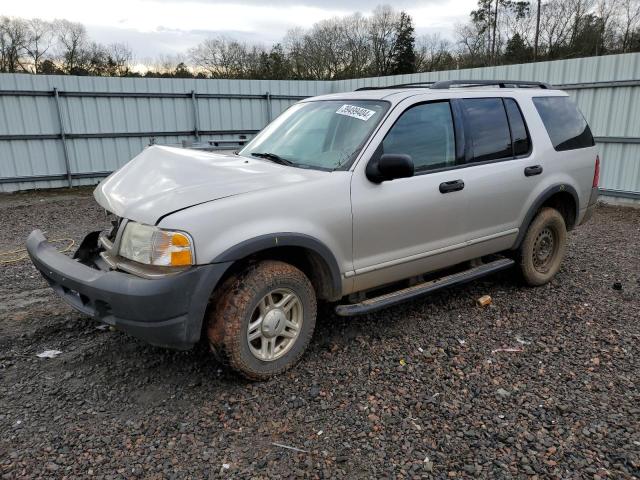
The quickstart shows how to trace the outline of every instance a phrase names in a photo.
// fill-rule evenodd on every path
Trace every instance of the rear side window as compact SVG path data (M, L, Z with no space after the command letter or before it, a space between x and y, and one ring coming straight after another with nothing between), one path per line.
M563 151L590 147L595 145L593 137L589 127L583 116L577 107L569 97L534 97L533 102L540 115L554 147L556 151Z
M413 160L416 171L423 171L449 167L455 165L455 138L452 114L449 102L445 101L415 105L404 112L389 131L382 144L382 153L389 154L409 154Z
M510 98L504 98L504 103L511 129L511 134L513 146L513 152L514 156L526 155L530 149L530 140L524 119L516 101Z
M505 109L501 98L476 98L472 99L466 99L462 101L466 115L467 123L465 130L469 129L473 151L473 161L479 162L512 157L511 135Z

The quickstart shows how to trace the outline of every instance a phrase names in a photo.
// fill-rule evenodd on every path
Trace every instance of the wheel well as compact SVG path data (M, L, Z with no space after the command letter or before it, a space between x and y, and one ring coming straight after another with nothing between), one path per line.
M554 194L543 202L540 208L548 207L553 208L560 212L564 219L568 231L572 229L575 226L577 213L577 206L573 195L566 191L562 191Z
M234 262L225 274L224 279L220 283L226 278L243 270L249 265L264 260L278 260L291 264L303 272L310 280L319 299L332 301L340 298L340 293L334 285L332 274L329 266L322 256L313 250L308 248L295 246L285 246L281 247L275 247L262 250Z

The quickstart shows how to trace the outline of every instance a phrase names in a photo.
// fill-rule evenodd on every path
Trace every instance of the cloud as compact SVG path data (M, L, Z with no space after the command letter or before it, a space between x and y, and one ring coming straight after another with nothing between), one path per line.
M398 0L392 1L336 0L109 0L108 7L97 10L94 2L86 0L20 0L8 2L2 8L2 14L30 18L35 14L46 20L61 18L83 23L94 40L107 44L117 42L127 43L139 59L152 58L159 55L183 53L208 37L222 34L248 43L262 45L266 47L281 40L289 29L296 27L308 28L318 21L336 16L343 16L359 11L368 14L379 4L388 3L397 9L406 9L413 18L417 33L441 32L445 37L451 37L454 23L465 20L477 0Z
M176 56L183 57L188 54L188 50L207 38L222 34L250 45L263 45L267 47L281 40L280 35L266 36L257 32L233 31L185 30L172 29L161 27L155 31L143 32L133 29L103 26L88 26L88 33L91 38L99 43L108 44L116 42L127 44L133 51L136 62L151 62L159 56Z
M408 8L412 8L429 5L434 5L443 2L440 0L398 0L386 1L382 0L378 2L367 0L351 0L347 2L344 0L270 0L268 4L274 7L301 6L338 10L350 12L359 10L364 12L373 10L377 4L388 4L397 9ZM232 3L238 5L265 6L265 0L191 0L197 3L212 5L223 5ZM176 0L149 0L153 2L172 2Z

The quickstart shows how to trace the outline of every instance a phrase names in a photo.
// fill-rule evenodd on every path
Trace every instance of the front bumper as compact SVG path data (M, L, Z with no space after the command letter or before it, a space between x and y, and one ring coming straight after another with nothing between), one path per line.
M76 310L117 328L154 345L179 349L189 349L200 340L204 315L211 293L230 264L224 263L196 266L180 273L156 279L146 279L124 272L93 268L56 251L48 242L40 230L34 230L27 239L27 250L35 266L56 292ZM85 240L79 249L88 247ZM76 257L83 258L82 252L78 251Z

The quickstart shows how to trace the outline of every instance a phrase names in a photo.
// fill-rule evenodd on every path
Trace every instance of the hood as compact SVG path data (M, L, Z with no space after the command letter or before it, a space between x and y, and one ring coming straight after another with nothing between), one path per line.
M272 188L314 179L327 172L307 170L280 165L264 160L178 148L152 145L101 182L94 191L95 198L102 207L118 216L153 225L163 216L192 206L222 198L267 188Z

